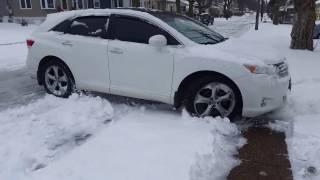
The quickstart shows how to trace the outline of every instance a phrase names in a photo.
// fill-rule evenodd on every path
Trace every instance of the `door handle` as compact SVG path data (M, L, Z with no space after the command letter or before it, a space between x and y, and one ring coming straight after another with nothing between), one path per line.
M117 54L123 54L123 53L122 49L118 48L113 48L109 50L110 53Z
M65 41L61 43L63 44L61 45L68 46L72 47L74 45L69 41Z

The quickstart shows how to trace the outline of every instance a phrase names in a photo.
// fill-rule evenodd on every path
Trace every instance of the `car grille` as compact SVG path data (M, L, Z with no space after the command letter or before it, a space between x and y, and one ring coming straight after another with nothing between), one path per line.
M283 62L279 63L273 65L276 67L276 71L279 77L285 77L289 75L289 71L287 63Z

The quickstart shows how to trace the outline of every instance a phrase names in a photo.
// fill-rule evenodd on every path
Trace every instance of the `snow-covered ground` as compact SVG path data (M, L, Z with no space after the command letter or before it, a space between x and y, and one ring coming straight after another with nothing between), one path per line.
M320 150L320 76L319 70L320 64L320 44L319 39L313 43L316 45L314 52L299 50L292 50L289 48L291 39L290 34L292 27L291 25L283 25L275 26L270 23L261 23L258 31L251 30L240 37L236 41L247 45L245 46L237 46L234 42L233 45L237 47L234 51L240 51L249 48L253 51L259 51L260 54L265 54L266 57L274 54L285 56L289 64L293 84L292 91L289 96L288 101L288 105L280 111L268 115L266 117L276 122L271 124L271 127L278 130L285 130L287 135L286 139L288 146L289 156L295 180L312 179L320 179L320 157L319 159ZM312 174L306 170L310 167L315 167L318 173ZM232 44L232 39L228 42Z
M239 163L232 155L236 154L236 148L241 146L245 142L236 126L223 119L199 119L191 118L183 112L173 111L169 106L149 103L125 103L118 98L94 96L74 95L68 99L60 99L44 94L43 90L25 74L24 66L26 53L26 48L24 44L1 45L23 41L34 28L33 26L23 27L17 25L0 23L0 94L0 179L29 179L33 180L52 179L65 179L69 180L92 179L168 179L214 180L223 179L232 167ZM214 29L231 38L228 42L243 45L233 50L239 51L243 48L249 48L262 54L269 55L279 54L287 57L291 72L293 83L293 89L288 100L288 106L281 110L268 116L276 122L271 125L275 129L286 130L289 155L294 174L296 180L320 178L320 130L320 75L319 71L320 63L320 47L316 48L314 52L295 50L289 50L291 25L274 26L269 23L261 23L259 31L251 30L245 33L253 22L254 16L234 17L230 20L216 19ZM311 166L318 169L318 173L312 175L305 170Z
M240 162L233 157L245 142L236 126L225 119L198 119L189 117L186 113L172 110L170 106L145 102L139 103L134 101L128 104L125 98L105 96L96 96L74 95L68 99L61 99L45 94L35 81L29 78L25 71L25 63L27 48L23 42L35 26L22 27L18 25L0 23L1 36L0 41L0 158L0 179L33 179L65 179L69 180L92 179L98 180L107 178L112 180L129 179L168 179L176 180L180 179L203 180L224 179L230 169ZM249 24L245 21L235 25L242 29L242 23Z
M284 25L274 26L270 24L262 24L258 32L253 31L241 37L244 39L251 38L253 43L262 48L266 49L266 53L281 53L286 56L289 64L292 77L293 85L292 91L288 99L288 105L280 111L270 115L269 118L276 120L276 124L272 124L273 129L286 130L289 155L295 180L312 179L320 179L320 160L319 156L320 152L320 84L320 75L319 71L320 63L320 45L319 41L314 41L317 46L314 52L298 50L289 50L291 26L289 25ZM317 173L311 174L306 170L310 167L314 167L317 169Z
M242 35L244 33L248 31L251 26L254 22L255 19L254 19L252 15L247 14L245 15L240 17L238 16L234 16L227 20L224 18L215 18L214 25L209 27L220 33L226 37L238 37Z

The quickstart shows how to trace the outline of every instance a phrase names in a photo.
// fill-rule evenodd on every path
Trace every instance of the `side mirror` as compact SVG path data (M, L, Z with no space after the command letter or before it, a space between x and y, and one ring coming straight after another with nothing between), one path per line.
M167 40L165 36L161 35L155 35L149 38L149 45L153 46L154 47L161 48L167 45Z

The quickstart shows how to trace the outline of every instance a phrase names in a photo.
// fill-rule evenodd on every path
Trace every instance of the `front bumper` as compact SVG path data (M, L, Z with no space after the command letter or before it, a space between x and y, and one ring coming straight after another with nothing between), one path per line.
M281 107L286 103L287 95L290 86L290 76L281 77L275 76L252 74L252 75L238 79L238 85L242 94L243 104L243 108L242 115L245 117L255 117L272 111L277 109Z

